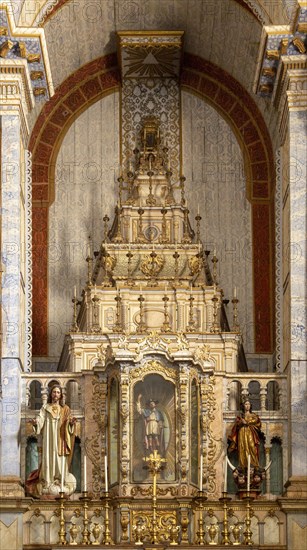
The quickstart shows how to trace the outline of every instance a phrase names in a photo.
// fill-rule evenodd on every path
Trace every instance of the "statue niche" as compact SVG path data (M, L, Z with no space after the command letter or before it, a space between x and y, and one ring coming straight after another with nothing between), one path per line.
M149 481L149 471L144 464L143 458L150 455L155 449L166 461L165 465L159 474L161 482L165 481L170 482L175 481L175 466L176 462L175 451L175 437L176 432L175 425L175 388L173 383L164 379L163 376L156 374L148 374L143 380L135 383L133 390L133 401L135 409L133 428L133 458L132 460L133 482L140 482Z

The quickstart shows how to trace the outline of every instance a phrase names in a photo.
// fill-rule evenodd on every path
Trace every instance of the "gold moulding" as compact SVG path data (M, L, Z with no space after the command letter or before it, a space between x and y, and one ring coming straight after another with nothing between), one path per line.
M32 81L33 80L42 80L44 75L43 72L44 71L32 71L30 75Z
M46 94L46 88L40 87L38 87L33 89L33 93L35 97L41 96L45 96Z
M28 53L27 58L28 63L36 63L34 62L39 63L40 61L40 54L29 54Z
M14 45L12 41L11 40L7 40L1 45L0 50L0 56L2 57L6 57L8 53L13 47Z

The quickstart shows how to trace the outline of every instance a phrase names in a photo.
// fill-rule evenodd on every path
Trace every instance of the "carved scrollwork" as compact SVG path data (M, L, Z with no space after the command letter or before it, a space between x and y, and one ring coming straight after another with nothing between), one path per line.
M158 254L153 258L152 259L151 255L147 256L141 261L140 268L142 272L143 273L148 276L153 277L157 276L163 267L165 260L164 261L164 256Z
M146 374L151 373L160 373L170 379L174 381L177 379L177 375L176 371L170 368L166 367L159 362L155 360L151 360L146 363L146 365L137 368L133 370L131 374L132 378L139 378L143 379Z
M201 377L200 389L201 395L201 409L200 420L203 437L202 447L203 449L204 463L206 466L204 473L204 481L208 492L212 493L216 491L216 473L215 464L221 455L223 448L222 439L215 439L212 428L212 423L215 418L215 412L217 407L214 389L215 381L214 376L207 376L206 378Z

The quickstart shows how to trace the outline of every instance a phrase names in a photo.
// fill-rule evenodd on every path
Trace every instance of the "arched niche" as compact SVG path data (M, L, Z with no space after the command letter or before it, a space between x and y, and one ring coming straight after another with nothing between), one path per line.
M161 375L153 372L146 375L135 383L133 387L132 397L135 411L133 423L133 442L132 463L133 481L138 482L149 480L149 473L147 469L144 469L144 463L143 458L148 456L155 448L166 461L164 468L159 473L159 483L176 481L176 421L175 398L175 385Z

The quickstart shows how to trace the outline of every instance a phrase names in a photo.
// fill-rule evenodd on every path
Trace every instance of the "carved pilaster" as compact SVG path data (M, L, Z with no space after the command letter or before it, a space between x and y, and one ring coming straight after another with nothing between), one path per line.
M178 405L179 431L181 455L180 458L180 472L182 485L186 485L187 480L190 456L189 435L188 414L188 392L189 372L187 363L179 363L179 388Z
M127 485L129 481L130 465L130 458L132 453L130 439L130 431L128 419L129 419L129 410L132 415L132 409L130 405L129 384L129 364L121 364L120 369L120 413L121 433L122 439L121 446L120 469L120 490L123 496L126 496L127 492Z
M201 451L203 455L204 473L204 490L208 493L214 493L216 490L216 470L215 465L222 452L222 439L214 437L214 434L212 424L215 418L215 413L217 406L214 387L215 385L215 377L207 374L205 375L200 375L200 408L201 434Z

